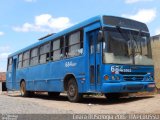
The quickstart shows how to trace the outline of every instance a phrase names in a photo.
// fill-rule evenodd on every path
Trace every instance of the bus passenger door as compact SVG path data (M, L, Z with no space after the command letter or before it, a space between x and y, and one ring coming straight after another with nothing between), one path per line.
M98 30L94 31L93 31L89 33L89 69L90 85L90 91L96 92L97 91L100 89L100 58L101 60L100 55L100 43L97 42L98 36Z
M13 58L12 69L12 89L15 89L16 87L16 70L17 66L16 68L17 64L17 58Z

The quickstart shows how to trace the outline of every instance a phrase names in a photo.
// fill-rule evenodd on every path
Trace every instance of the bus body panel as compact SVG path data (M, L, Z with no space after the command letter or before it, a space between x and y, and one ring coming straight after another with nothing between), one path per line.
M118 83L103 83L102 87L102 91L100 92L105 93L130 93L143 92L145 91L150 92L154 90L154 84L156 83L152 82L142 82L144 83L140 82L132 82L134 83L128 82L122 82Z
M26 89L30 91L54 91L59 92L64 91L63 82L64 79L67 74L73 74L75 77L77 81L79 88L79 92L83 92L86 91L84 86L85 72L85 62L83 56L79 56L81 57L71 58L66 60L51 62L46 63L48 64L42 64L34 66L28 68L24 68L19 70L18 69L16 75L17 85L13 88L9 86L13 84L11 80L11 83L9 78L8 81L8 88L17 90L20 89L20 82L24 79L27 84ZM57 72L58 71L60 72Z
M102 83L98 84L97 83L97 77L95 74L95 80L92 84L90 81L91 77L90 72L90 66L93 65L95 67L98 62L101 67L100 63L101 65L101 60L97 59L101 57L102 56L98 53L99 55L98 56L92 55L90 55L90 36L94 37L93 38L94 47L96 48L96 43L95 43L97 39L98 31L99 31L101 27L101 23L99 22L98 22L94 24L86 27L84 29L84 36L85 40L84 38L85 50L85 59L86 63L85 67L86 79L85 84L86 82L85 86L85 90L84 93L95 93L100 92L101 84ZM97 63L94 62L97 60ZM97 72L96 70L93 72Z
M101 77L103 85L102 86L101 92L105 93L124 92L130 92L147 91L153 91L154 89L154 87L148 87L151 83L151 85L156 84L152 81L154 80L148 80L144 79L149 75L151 74L151 75L154 79L154 71L153 66L142 66L124 65L111 64L107 64L102 67L101 71L103 75ZM121 78L118 80L105 80L104 77L106 75L110 76L115 75L117 75ZM113 68L116 68L114 71ZM116 74L113 72L117 72Z
M101 28L106 25L102 24L101 17L96 17L80 24L49 37L44 40L37 43L21 50L9 56L9 58L12 57L14 62L12 70L7 72L7 88L11 90L20 90L20 83L23 79L26 83L26 91L37 91L60 92L64 92L64 80L66 76L70 74L74 76L76 80L78 87L78 92L81 93L126 93L130 92L149 91L153 91L154 89L153 85L155 81L148 81L144 78L150 73L154 80L154 70L153 66L131 65L109 64L103 64L103 43L98 41L98 33ZM14 59L18 61L18 56L19 54L35 47L36 46L40 46L46 42L53 41L53 39L59 38L59 37L67 34L67 30L70 33L75 31L78 29L83 29L83 54L79 56L68 58L64 58L60 60L56 61L51 61L51 60L46 63L19 69L16 69L18 64ZM118 75L120 79L118 80L111 80L110 77ZM143 78L136 80L139 75L143 76ZM105 80L106 75L109 76L109 80ZM92 46L93 48L93 52L91 52ZM125 76L126 78L122 78ZM127 78L129 76L131 78Z

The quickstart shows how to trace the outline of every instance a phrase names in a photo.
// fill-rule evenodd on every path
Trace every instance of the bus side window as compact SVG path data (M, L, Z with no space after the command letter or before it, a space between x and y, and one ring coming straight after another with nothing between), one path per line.
M18 69L22 68L22 54L19 54L18 59Z
M81 31L77 31L79 32L72 33L71 35L68 35L70 36L66 38L69 38L67 40L66 49L66 53L67 57L71 57L78 56L83 54L83 38L82 40L83 36L81 35Z
M28 67L29 65L30 52L31 51L26 51L25 53L24 51L23 57L22 66L24 67Z
M12 58L9 58L8 61L8 66L7 70L10 71L12 70Z
M64 47L64 41L63 36L62 38L55 40L52 42L52 48L51 57L53 61L54 61L58 60L63 59L64 55L63 51Z
M38 63L38 48L35 48L31 50L31 55L30 64L31 66L39 64Z
M50 60L50 54L49 56L50 52L50 43L49 43L42 45L40 48L40 63L45 63Z

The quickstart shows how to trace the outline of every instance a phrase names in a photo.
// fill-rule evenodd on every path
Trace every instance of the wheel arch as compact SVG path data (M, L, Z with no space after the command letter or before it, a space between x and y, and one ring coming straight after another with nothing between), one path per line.
M67 91L67 85L70 79L70 78L74 78L76 82L77 86L78 86L77 80L74 74L70 73L68 74L66 74L63 80L64 91Z
M21 79L20 82L21 83L19 84L20 86L23 81L26 83L25 79Z

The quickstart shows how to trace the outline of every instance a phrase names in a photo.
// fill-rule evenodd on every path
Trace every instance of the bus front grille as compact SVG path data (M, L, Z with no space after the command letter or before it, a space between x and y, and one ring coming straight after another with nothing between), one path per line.
M121 73L123 72L119 73L123 75L123 79L126 81L141 81L145 78L143 77L148 73L142 72L137 72L139 73L134 72L126 73L128 72L124 73L125 72Z

